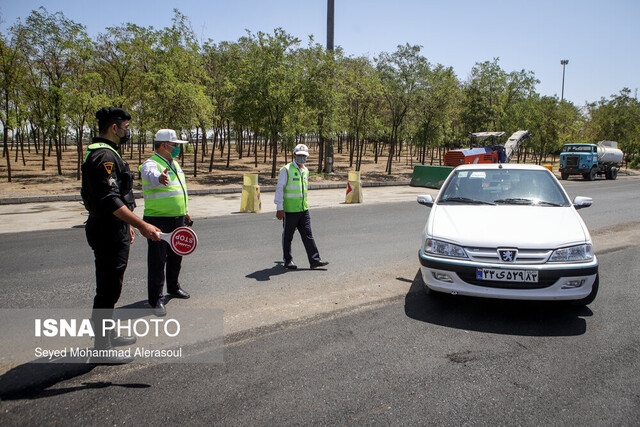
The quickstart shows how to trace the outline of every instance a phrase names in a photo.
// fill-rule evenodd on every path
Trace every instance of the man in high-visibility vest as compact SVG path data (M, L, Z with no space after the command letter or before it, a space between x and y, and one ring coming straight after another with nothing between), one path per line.
M312 232L307 199L309 171L304 165L309 155L308 148L305 144L299 144L293 149L294 161L284 166L280 170L274 201L277 206L276 218L283 221L283 235L282 239L283 249L284 267L288 269L296 269L297 265L293 261L291 253L291 244L295 230L298 229L301 237L312 269L327 266L328 262L321 260Z
M130 114L121 108L105 107L96 112L99 136L94 137L82 165L82 181L81 194L85 207L90 212L85 228L87 240L94 253L95 258L96 294L93 304L92 321L95 335L94 348L98 355L90 357L90 362L109 364L129 363L133 359L129 357L114 355L110 352L114 347L132 345L136 340L134 336L119 336L108 330L105 321L112 319L113 311L122 291L124 274L128 263L130 247L134 240L134 233L131 226L137 228L146 238L159 240L158 228L144 221L134 214L135 203L132 188L134 174L130 171L127 162L122 159L118 151L121 145L129 139L130 132L129 127Z
M179 227L192 224L191 218L188 212L188 197L185 176L178 163L174 159L179 155L181 145L188 142L178 139L175 131L170 129L160 129L156 134L154 140L155 154L140 166L145 207L143 219L159 228L165 233L170 233ZM166 316L166 310L163 297L163 290L166 278L167 291L171 297L187 299L191 296L181 288L178 278L181 268L182 256L176 254L167 242L162 240L158 241L148 240L148 301L157 316Z

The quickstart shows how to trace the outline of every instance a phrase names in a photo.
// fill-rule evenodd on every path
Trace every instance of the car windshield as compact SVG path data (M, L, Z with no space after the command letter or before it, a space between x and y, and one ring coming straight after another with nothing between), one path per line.
M569 206L570 202L566 197L560 186L550 173L544 170L505 169L467 170L454 171L451 179L441 191L438 198L438 204L472 204L505 205L556 206Z

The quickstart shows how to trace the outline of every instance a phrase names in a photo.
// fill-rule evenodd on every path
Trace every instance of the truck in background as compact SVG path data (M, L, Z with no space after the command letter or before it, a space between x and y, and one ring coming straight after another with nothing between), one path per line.
M561 177L564 181L571 175L582 175L585 180L594 180L597 175L603 175L609 180L615 180L623 159L623 152L617 148L617 142L613 141L601 141L596 144L565 144L562 148L560 156L560 171Z

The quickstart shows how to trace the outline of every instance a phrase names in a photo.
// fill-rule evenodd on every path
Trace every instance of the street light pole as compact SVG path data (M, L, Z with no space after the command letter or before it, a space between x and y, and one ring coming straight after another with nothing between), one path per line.
M324 156L324 173L332 173L333 171L334 156L333 149L333 142L331 138L326 139L322 134L322 130L321 128L320 137L320 157ZM327 51L333 53L334 49L334 22L335 0L327 0ZM320 115L320 121L324 122L325 118L323 112ZM322 164L319 161L319 166Z
M563 101L564 95L564 91L565 73L565 67L569 62L569 60L565 59L560 61L563 68L562 88L561 102Z
M334 9L335 11L334 4L334 0L328 0L327 5L327 50L332 51L334 50Z

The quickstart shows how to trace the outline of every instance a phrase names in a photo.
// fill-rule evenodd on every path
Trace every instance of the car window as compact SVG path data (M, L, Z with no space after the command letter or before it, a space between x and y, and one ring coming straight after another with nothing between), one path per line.
M442 203L489 204L504 204L546 206L566 206L570 205L559 184L547 171L535 170L509 169L502 169L454 171L454 176L440 192L438 202Z

